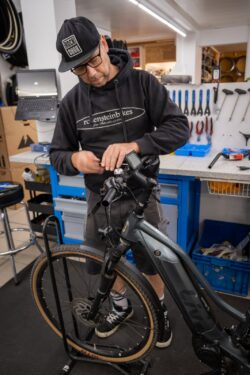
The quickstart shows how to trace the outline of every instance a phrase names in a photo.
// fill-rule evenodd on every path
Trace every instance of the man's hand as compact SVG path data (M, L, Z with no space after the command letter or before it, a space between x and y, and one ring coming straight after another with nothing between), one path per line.
M96 157L94 153L90 151L78 151L80 152L73 153L71 159L71 161L74 167L81 172L87 174L93 173L94 174L103 174L105 169L100 165L100 159Z
M130 143L121 143L113 144L109 145L105 152L104 153L102 158L101 165L106 171L112 171L116 168L120 168L123 162L125 157L129 152L134 151L139 154L139 147L137 143L136 142L132 142Z

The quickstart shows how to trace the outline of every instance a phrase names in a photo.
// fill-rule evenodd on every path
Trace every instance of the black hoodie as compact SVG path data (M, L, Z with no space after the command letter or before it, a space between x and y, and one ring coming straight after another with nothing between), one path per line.
M119 67L119 73L103 87L98 88L86 85L82 80L67 93L60 106L55 130L50 151L51 163L60 174L69 175L75 175L80 172L73 167L71 160L72 153L81 149L93 152L100 159L107 147L111 144L135 141L139 146L141 155L151 154L156 155L167 154L184 145L188 139L189 135L188 121L177 106L172 102L166 89L155 77L145 71L133 69L131 59L126 51L115 49L110 49L109 54L111 63ZM85 184L89 189L98 193L109 173L101 174L84 174Z

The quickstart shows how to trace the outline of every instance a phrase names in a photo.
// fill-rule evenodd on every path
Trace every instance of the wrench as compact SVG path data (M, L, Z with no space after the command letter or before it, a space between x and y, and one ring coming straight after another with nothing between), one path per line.
M211 114L210 107L210 89L207 89L206 96L206 107L204 113L204 114L209 116Z
M194 88L192 91L192 104L191 115L196 115L195 102L196 96L196 92Z
M237 88L234 90L238 95L234 105L232 112L230 116L229 121L231 121L235 110L237 104L241 94L242 95L243 95L247 93L247 91L245 90L239 89Z
M245 120L246 115L248 111L248 109L250 105L250 99L249 99L245 112L242 118L241 122L244 122ZM250 88L248 90L250 93Z
M221 106L217 115L216 120L216 121L218 120L224 104L226 99L228 95L232 95L234 94L232 90L224 89L222 91L225 95Z
M203 91L204 90L200 89L199 94L199 105L197 113L199 115L203 115L202 100L203 102Z
M182 101L182 91L180 90L178 90L178 105L180 110L182 111L181 105Z
M188 94L189 94L188 90L185 90L185 104L184 113L185 115L189 115L188 102Z

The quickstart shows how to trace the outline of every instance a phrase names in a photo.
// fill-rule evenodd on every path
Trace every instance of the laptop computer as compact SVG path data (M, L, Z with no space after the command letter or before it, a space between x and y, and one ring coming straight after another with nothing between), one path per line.
M15 117L16 120L38 120L48 122L55 122L56 120L59 104L58 93L58 89L56 77L56 69L40 69L38 70L17 70L16 74L17 80L17 94L18 96L17 109Z

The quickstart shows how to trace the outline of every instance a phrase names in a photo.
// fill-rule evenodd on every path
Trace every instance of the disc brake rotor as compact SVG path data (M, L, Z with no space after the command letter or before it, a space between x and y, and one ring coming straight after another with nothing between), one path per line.
M90 311L92 305L92 301L91 301L87 298L77 298L72 301L72 310L73 314L77 320L78 321L88 327L95 327L98 320L98 314L95 318L95 320L92 320L88 319L88 315Z

